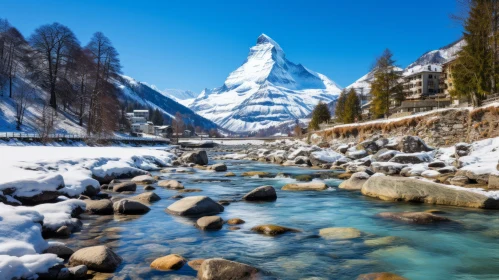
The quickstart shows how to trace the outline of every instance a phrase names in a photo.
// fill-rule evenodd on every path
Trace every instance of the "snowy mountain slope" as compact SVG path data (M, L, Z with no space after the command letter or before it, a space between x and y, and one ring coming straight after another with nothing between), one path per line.
M440 70L442 64L450 60L454 59L458 52L461 50L465 43L465 39L461 39L457 41L450 44L439 49L427 52L421 56L415 61L409 65L405 68L404 73L408 74L417 72L428 68L429 65L433 70L435 67Z
M138 81L130 77L122 75L115 83L122 93L121 99L131 100L158 109L170 117L174 117L177 111L186 116L185 120L186 124L190 122L195 126L200 126L207 129L216 127L215 123L200 116L188 108L174 100L166 96L162 93L152 88L146 84Z
M271 126L277 126L283 122L302 118L308 115L319 101L330 102L336 99L341 90L339 86L324 75L312 71L299 64L295 64L286 59L283 49L267 35L263 34L258 37L256 45L250 48L249 54L245 62L228 76L224 84L219 88L203 90L191 105L192 109L201 115L213 121L226 129L238 132L244 132L267 128Z
M157 87L155 85L151 85L144 82L143 83L151 88L156 91L159 92L169 98L174 100L179 103L185 106L189 106L194 100L198 95L198 94L194 92L189 90L175 89L167 89L161 90Z

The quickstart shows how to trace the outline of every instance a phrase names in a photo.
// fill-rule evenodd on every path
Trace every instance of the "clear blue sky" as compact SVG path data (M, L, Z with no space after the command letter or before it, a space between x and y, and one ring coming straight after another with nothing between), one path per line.
M110 38L120 54L124 73L141 81L157 85L160 89L169 88L189 89L198 93L205 87L210 88L221 86L228 74L241 64L261 33L267 34L280 44L289 60L326 75L343 87L348 85L368 71L375 57L388 47L394 53L399 65L404 67L428 50L436 49L457 40L461 35L461 28L448 17L457 10L455 0L420 0L416 1L384 0L319 1L315 0L295 1L260 0L244 1L177 1L113 0L97 1L93 0L77 1L0 0L0 18L6 18L27 37L40 25L55 22L63 23L73 30L82 44L86 44L93 32L100 31Z

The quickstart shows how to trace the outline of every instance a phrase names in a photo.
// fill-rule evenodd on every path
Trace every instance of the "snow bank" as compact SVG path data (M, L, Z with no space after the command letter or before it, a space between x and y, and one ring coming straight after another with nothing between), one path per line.
M164 148L107 147L66 147L32 146L22 147L0 146L0 152L2 159L0 166L1 173L0 178L0 190L15 188L16 192L9 199L21 196L33 196L39 194L43 191L53 191L57 190L61 193L71 197L75 197L91 187L98 192L100 183L91 177L119 176L124 174L141 175L147 173L143 170L154 170L170 165L176 156Z
M64 187L65 184L62 176L58 174L50 174L52 175L37 178L33 179L17 180L0 184L0 190L13 189L15 190L11 195L15 197L32 197L40 194L45 191L50 191L55 192Z
M33 254L31 255L25 255L20 257L0 255L0 279L18 279L35 278L37 273L43 273L47 272L49 268L61 263L63 260L59 258L54 254Z
M71 199L56 203L41 204L30 208L35 210L39 213L43 215L43 227L53 230L56 230L62 226L76 226L79 224L79 220L73 217L73 213L77 212L81 213L85 211L86 205L82 200L74 199ZM31 209L28 207L19 206L18 208L24 209Z

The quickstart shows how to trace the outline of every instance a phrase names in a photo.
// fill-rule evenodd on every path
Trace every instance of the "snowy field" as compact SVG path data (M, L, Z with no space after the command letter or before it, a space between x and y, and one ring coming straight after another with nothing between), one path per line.
M218 144L229 145L261 145L265 143L265 141L263 140L251 139L243 139L245 138L239 139L213 139L208 140L192 139L187 138L185 139L180 139L180 143L184 142L197 143L201 144L204 143L210 143L210 142Z

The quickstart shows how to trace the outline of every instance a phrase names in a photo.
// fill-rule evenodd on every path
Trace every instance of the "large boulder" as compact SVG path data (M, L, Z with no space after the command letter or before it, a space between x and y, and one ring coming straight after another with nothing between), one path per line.
M192 163L202 165L207 165L208 163L208 157L206 151L202 150L200 151L186 152L182 154L180 158L183 162L188 163Z
M321 182L309 182L307 183L297 183L287 184L282 187L281 190L292 191L322 191L327 189L327 185L325 183Z
M69 262L70 266L84 265L88 268L95 271L100 272L114 272L122 262L122 259L107 246L102 245L100 246L96 246L84 248L77 251L70 257Z
M101 215L108 215L113 214L113 204L110 199L92 200L87 200L89 199L85 200L84 201L86 205L86 212L90 214Z
M190 196L192 197L187 197L180 200L167 207L166 212L172 214L182 216L199 216L217 214L224 211L224 207L210 198L205 196Z
M184 186L179 182L175 180L163 180L158 182L158 186L160 187L172 189L184 189Z
M258 273L258 269L248 265L219 258L213 258L204 260L198 270L197 278L201 280L224 280L247 279L255 279Z
M342 182L342 183L337 187L341 189L352 190L361 190L362 187L364 183L368 180L370 176L365 172L359 172L352 174L352 175L349 179Z
M343 157L343 155L329 149L324 149L326 150L312 152L310 155L309 159L312 165L315 166L319 166L323 164L331 164Z
M40 179L30 179L14 181L3 183L0 184L0 195L10 196L21 202L24 205L34 205L53 202L62 194L58 190L62 189L65 185L63 177L58 174L56 175L50 175Z
M179 270L187 261L186 259L179 255L175 254L171 254L171 255L166 256L155 259L150 265L150 267L155 269L167 271L168 270Z
M256 188L245 195L244 195L243 199L249 201L274 201L277 199L277 195L275 189L271 186L262 186L257 188Z
M118 201L113 204L113 208L115 213L124 214L142 214L146 213L151 210L150 209L149 207L137 201L127 199L123 199L123 200Z
M499 209L499 200L494 199L482 194L465 189L461 189L427 181L411 178L383 176L371 176L364 184L361 190L362 194L388 201L403 201L456 206L478 208L482 208Z
M451 221L450 219L430 213L426 212L383 212L378 215L383 218L388 219L404 222L416 224L428 224Z
M223 227L224 221L221 217L217 216L205 216L203 217L198 219L196 223L197 227L203 230L219 230Z
M488 188L491 189L499 189L499 172L496 172L489 175L488 184Z
M115 192L122 192L129 191L133 192L136 191L136 183L132 182L123 182L121 183L113 184L112 190Z
M399 150L405 153L414 153L430 151L434 150L434 149L430 147L420 138L416 136L404 136L401 140L399 144Z

